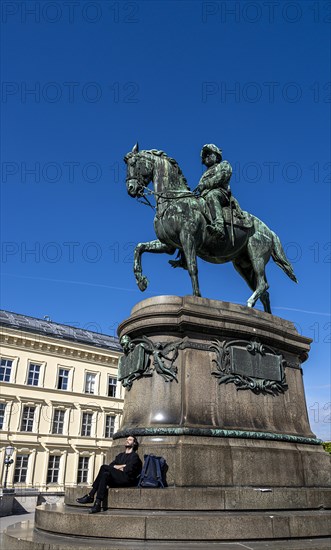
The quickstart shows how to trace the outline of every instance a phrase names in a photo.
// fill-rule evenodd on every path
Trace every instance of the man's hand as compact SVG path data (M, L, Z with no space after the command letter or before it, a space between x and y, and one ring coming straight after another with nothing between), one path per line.
M124 470L125 465L114 465L114 468L121 471L125 471Z
M205 188L201 185L199 185L193 190L193 194L196 196L200 196L202 192L204 189Z

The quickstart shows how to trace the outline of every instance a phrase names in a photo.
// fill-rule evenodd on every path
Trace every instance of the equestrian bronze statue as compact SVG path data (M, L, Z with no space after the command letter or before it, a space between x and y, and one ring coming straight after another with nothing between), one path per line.
M266 312L271 313L268 285L265 272L265 267L271 256L275 262L293 281L297 282L293 269L285 254L278 236L256 217L246 212L242 211L236 199L232 196L229 182L232 172L230 164L222 159L222 151L213 144L204 145L201 154L201 158L207 169L195 190L191 191L177 162L162 151L154 150L140 150L137 143L124 159L127 165L127 190L130 196L144 199L150 204L147 195L154 195L156 203L156 211L154 226L157 239L137 245L134 252L134 273L139 289L144 292L149 282L142 272L141 256L144 252L173 254L178 251L177 259L168 261L172 266L187 269L191 279L193 295L201 296L199 287L197 263L197 256L211 263L225 263L231 261L236 269L253 291L247 302L247 307L253 307L260 298ZM150 181L155 186L153 191L148 188Z

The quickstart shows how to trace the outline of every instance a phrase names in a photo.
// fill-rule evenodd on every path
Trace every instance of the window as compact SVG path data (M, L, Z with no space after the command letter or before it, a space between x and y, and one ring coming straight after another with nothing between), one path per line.
M9 359L7 359L1 358L0 371L0 381L5 382L9 382L10 380L11 372L13 361Z
M52 455L49 458L47 476L47 483L56 483L58 482L60 463L60 456Z
M4 421L5 415L6 404L2 403L0 403L0 430L4 429L3 428Z
M115 420L115 416L111 415L107 415L106 418L105 433L105 437L107 438L111 438L114 432Z
M28 380L27 384L30 385L34 386L38 386L40 373L41 365L30 363L29 368L28 376Z
M88 473L89 457L79 457L78 469L77 478L77 483L83 483L87 482Z
M17 455L16 458L14 474L14 483L22 483L26 482L28 465L29 455Z
M35 407L31 406L24 406L23 411L21 425L21 431L28 432L32 432L33 430L33 426L35 410Z
M81 435L84 436L89 436L91 435L92 421L92 413L83 413L82 420L82 424Z
M91 373L86 373L85 380L85 393L94 394L95 392L95 385L96 375Z
M58 380L57 389L67 390L68 388L69 370L62 368L60 368L59 371Z
M55 434L63 434L64 422L64 420L65 410L55 409L54 411L52 429L52 433Z
M116 392L117 378L111 377L109 375L108 380L108 396L110 397L114 397L116 396Z

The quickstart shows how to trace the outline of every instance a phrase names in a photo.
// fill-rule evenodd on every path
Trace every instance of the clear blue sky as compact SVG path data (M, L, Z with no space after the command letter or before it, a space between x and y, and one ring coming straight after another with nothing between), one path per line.
M330 267L330 52L329 41L330 3L307 1L294 2L156 1L2 2L2 211L2 308L38 317L49 315L52 320L113 334L118 323L129 315L134 304L145 297L162 294L189 294L191 290L188 274L168 267L168 256L144 256L144 269L151 283L144 295L137 289L132 271L132 249L137 242L154 239L152 210L138 204L126 194L124 156L138 139L142 149L159 148L177 159L191 187L196 187L202 171L199 155L202 144L216 142L233 167L232 190L243 208L262 218L280 237L300 283L296 285L272 262L267 266L273 314L295 321L299 331L314 340L309 360L304 364L304 378L313 432L325 439L330 439ZM206 297L245 304L250 292L231 265L215 266L199 262L201 292Z

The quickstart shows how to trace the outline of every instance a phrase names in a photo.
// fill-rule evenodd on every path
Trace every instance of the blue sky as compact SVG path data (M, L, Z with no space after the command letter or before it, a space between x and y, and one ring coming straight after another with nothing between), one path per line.
M322 1L272 2L181 1L2 2L2 242L2 308L9 310L100 331L115 335L117 324L129 315L134 304L143 298L161 294L189 295L191 288L187 273L169 268L167 256L144 256L144 269L151 283L144 295L137 289L132 271L132 252L136 242L154 239L153 212L130 198L126 193L124 156L138 139L141 149L161 148L177 160L192 188L197 185L202 172L199 155L202 144L216 142L233 167L232 190L242 207L264 220L280 237L300 283L295 286L272 261L267 268L273 314L292 320L302 334L314 339L309 360L303 365L308 407L313 431L324 439L330 439L330 221L330 52L329 41L330 3ZM200 286L204 297L244 304L251 293L231 265L215 266L199 262Z

